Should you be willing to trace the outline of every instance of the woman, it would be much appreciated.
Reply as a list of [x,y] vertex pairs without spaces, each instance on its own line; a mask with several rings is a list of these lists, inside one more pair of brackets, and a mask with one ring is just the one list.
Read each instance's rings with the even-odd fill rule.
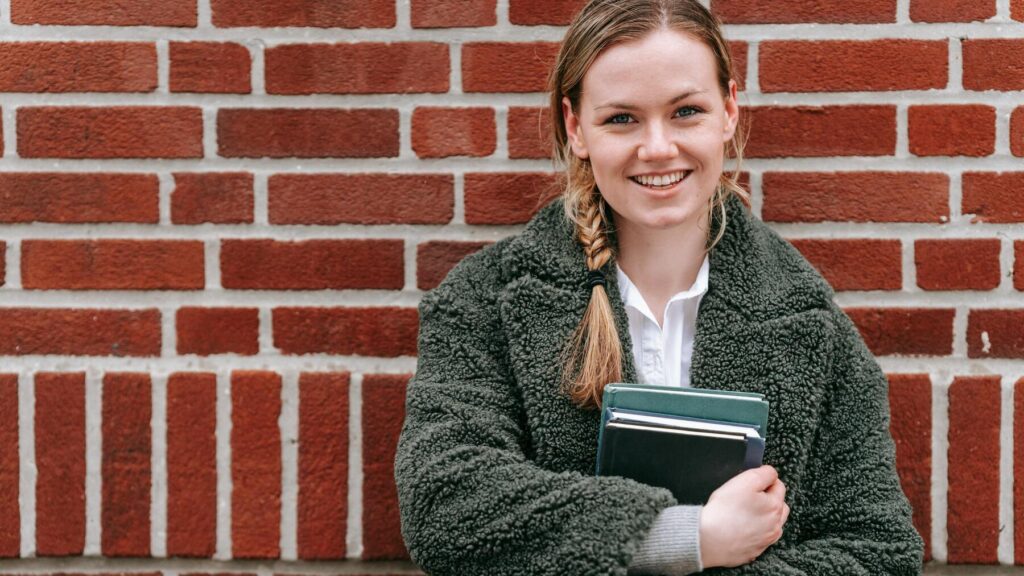
[[[722,174],[727,151],[740,156],[736,129],[739,115],[728,50],[715,20],[696,0],[592,0],[568,29],[551,81],[556,156],[566,165],[567,183],[562,199],[543,208],[521,234],[497,243],[465,260],[422,303],[418,370],[408,389],[407,412],[395,462],[403,535],[413,559],[431,574],[684,574],[717,567],[738,574],[919,574],[923,549],[895,471],[885,378],[847,317],[833,304],[829,287],[798,253],[746,210],[734,175]],[[765,466],[740,474],[714,492],[705,506],[679,506],[668,491],[621,478],[593,476],[602,387],[617,380],[764,393],[771,406]]]

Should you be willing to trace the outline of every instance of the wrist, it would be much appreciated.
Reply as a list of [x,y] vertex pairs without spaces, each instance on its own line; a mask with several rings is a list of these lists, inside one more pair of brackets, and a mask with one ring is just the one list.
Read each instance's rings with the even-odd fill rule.
[[721,563],[715,554],[715,549],[714,540],[712,536],[712,531],[709,526],[706,505],[701,512],[698,532],[699,534],[699,551],[701,563],[704,569],[720,566]]

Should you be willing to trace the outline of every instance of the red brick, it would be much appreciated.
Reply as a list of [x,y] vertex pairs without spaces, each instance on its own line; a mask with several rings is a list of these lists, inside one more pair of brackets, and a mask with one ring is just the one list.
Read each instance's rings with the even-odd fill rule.
[[406,387],[409,377],[405,375],[366,375],[363,380],[362,394],[363,413],[377,415],[363,420],[363,533],[363,559],[403,559],[408,557],[401,535],[393,466],[398,438],[405,415],[404,407]]
[[872,353],[878,356],[905,355],[947,356],[952,354],[953,340],[953,322],[955,311],[950,309],[900,308],[849,308],[844,310],[854,322]]
[[952,564],[969,563],[996,564],[999,533],[1000,431],[1001,409],[1000,378],[996,376],[956,377],[949,389],[949,414],[948,493],[947,528],[948,562]]
[[1024,291],[1024,241],[1014,241],[1014,263],[1013,276],[1015,289],[1019,291]]
[[759,81],[763,92],[842,92],[944,89],[948,78],[948,48],[946,40],[937,41],[894,39],[865,41],[767,41],[761,43],[759,54]]
[[435,288],[445,277],[452,268],[467,256],[479,250],[490,243],[485,241],[475,242],[435,241],[428,241],[417,246],[417,287],[421,290],[429,290]]
[[390,28],[395,26],[396,19],[395,0],[362,0],[358,2],[340,2],[329,0],[211,0],[212,18],[216,27],[310,27],[333,28]]
[[24,107],[17,110],[18,154],[24,158],[199,158],[203,156],[202,139],[202,113],[198,107],[132,107]]
[[235,371],[231,377],[232,426],[231,433],[232,485],[232,554],[234,558],[279,558],[281,481],[281,441],[278,421],[281,411],[281,378],[277,373],[256,371]]
[[196,0],[168,0],[157,2],[145,2],[126,0],[11,0],[11,19],[14,24],[141,26],[195,27],[197,23],[197,11]]
[[413,28],[482,27],[496,25],[496,0],[411,0],[411,23]]
[[25,240],[22,245],[22,282],[25,289],[105,290],[202,290],[205,285],[203,242],[171,240]]
[[766,172],[762,180],[763,197],[762,218],[766,221],[789,222],[813,222],[836,221],[865,222],[905,222],[938,223],[949,219],[949,176],[940,173],[856,172]]
[[998,90],[1009,91],[1024,90],[1024,39],[967,39],[962,42],[963,64],[963,87],[968,90]]
[[0,374],[0,558],[16,558],[20,556],[20,529],[21,520],[19,502],[20,487],[19,472],[20,465],[19,448],[19,409],[18,378],[17,374]]
[[167,380],[167,536],[166,547],[168,556],[212,558],[216,548],[217,482],[216,457],[216,414],[217,392],[216,375],[207,373],[173,373]]
[[274,345],[284,354],[322,354],[382,357],[414,356],[417,350],[418,314],[415,308],[382,307],[378,308],[346,308],[278,307],[273,312]]
[[365,42],[345,44],[287,44],[269,48],[265,50],[266,73],[266,91],[271,94],[311,94],[322,93],[345,94],[428,93],[443,93],[449,90],[450,65],[447,44],[434,42],[404,42],[392,43]]
[[400,290],[404,285],[404,242],[400,240],[312,240],[288,242],[265,239],[247,240],[223,240],[221,247],[222,287],[230,289],[281,290],[369,289],[385,289]]
[[523,25],[568,25],[586,2],[582,0],[510,0],[509,7],[509,19],[512,24]]
[[1024,172],[997,173],[965,172],[962,178],[963,197],[962,202],[962,214],[973,215],[972,222],[1001,223],[1024,222],[1024,196],[1018,193],[1024,186]]
[[[1011,0],[1011,18],[1018,21],[1024,21],[1024,0]],[[1018,553],[1024,553],[1024,546],[1017,546]],[[1024,563],[1024,562],[1018,560],[1018,564]]]
[[148,374],[130,373],[107,373],[103,380],[102,421],[102,554],[107,557],[133,556],[137,557],[148,556],[150,552],[151,426],[152,413],[151,402],[151,382]]
[[1011,153],[1015,156],[1024,157],[1024,106],[1015,109],[1011,115],[1010,138],[1010,143]]
[[455,108],[417,107],[412,116],[412,148],[420,158],[443,158],[453,156],[488,156],[494,153],[496,142],[496,127],[494,110],[490,108]]
[[996,0],[911,0],[910,9],[911,20],[915,22],[963,22],[982,21],[996,16]]
[[218,155],[225,157],[297,157],[306,158],[329,157],[395,157],[399,155],[398,111],[393,109],[222,109],[218,112],[217,125]]
[[[299,380],[299,401],[298,510],[297,535],[298,557],[304,560],[343,560],[346,556],[349,425],[349,374],[345,372],[330,373],[302,373]],[[376,420],[378,415],[374,415],[366,420]]]
[[151,92],[157,87],[157,58],[155,46],[151,43],[125,42],[20,42],[16,43],[0,43],[0,92]]
[[732,62],[732,68],[733,78],[737,83],[737,91],[744,91],[746,88],[746,80],[748,64],[748,43],[741,41],[729,41],[728,44]]
[[203,356],[215,354],[225,354],[254,355],[259,352],[259,312],[257,308],[218,308],[182,307],[176,312],[177,350],[178,355],[195,354]]
[[36,373],[34,384],[35,426],[36,506],[36,552],[38,556],[73,556],[83,554],[85,535],[85,373]]
[[918,156],[967,156],[980,157],[992,155],[995,150],[995,131],[996,113],[994,107],[982,105],[938,105],[934,106],[911,106],[908,111],[909,148],[912,153]]
[[974,309],[969,312],[967,333],[968,345],[968,358],[1008,358],[1019,359],[1024,358],[1024,331],[1020,330],[1024,323],[1024,309]]
[[749,138],[744,153],[748,158],[781,157],[872,156],[894,155],[896,142],[896,108],[890,105],[854,105],[848,106],[753,107],[746,109],[750,126]]
[[735,24],[831,23],[854,23],[859,24],[896,22],[896,0],[853,0],[840,3],[824,0],[711,0],[711,9],[724,23]]
[[171,221],[176,224],[191,224],[214,223],[223,224],[252,222],[254,209],[253,184],[254,179],[251,173],[238,172],[234,173],[174,173],[175,187],[171,196]]
[[454,177],[446,174],[277,174],[269,177],[268,221],[273,224],[314,224],[323,225],[347,223],[356,224],[444,224],[450,222],[454,214]]
[[917,275],[917,286],[925,290],[992,290],[998,287],[1001,277],[1001,269],[999,260],[1000,239],[982,239],[920,240],[915,241],[915,263]]
[[891,418],[890,429],[896,448],[896,462],[902,488],[909,500],[913,511],[913,523],[925,543],[925,561],[931,560],[931,493],[932,452],[931,448],[932,406],[931,380],[928,374],[892,374],[888,376]]
[[[1015,530],[1014,540],[1015,564],[1020,565],[1024,564],[1024,425],[1020,425],[1024,422],[1024,377],[1015,383],[1013,395],[1014,399],[1013,432],[1013,460],[1014,464],[1013,477],[1013,493],[1014,509],[1013,514]],[[1020,9],[1024,9],[1023,4]]]
[[514,224],[525,223],[549,200],[560,193],[560,180],[555,174],[547,173],[467,173],[464,180],[465,220],[467,224]]
[[464,92],[511,92],[515,93],[528,92],[543,92],[546,88],[547,76],[557,56],[559,45],[554,42],[471,42],[462,46],[462,87]]
[[127,310],[28,308],[0,308],[0,355],[37,355],[132,356],[156,356],[160,354],[161,338],[160,313],[156,310]]
[[508,112],[507,127],[509,158],[533,158],[537,159],[550,158],[552,150],[551,129],[551,119],[549,109],[545,107],[510,107]]
[[159,219],[159,180],[154,174],[142,174],[25,172],[27,173],[0,173],[0,222],[11,223],[45,222],[66,223],[100,223],[127,222],[156,224]]
[[236,93],[247,94],[251,92],[250,71],[251,57],[247,48],[240,44],[225,42],[170,42],[170,58],[169,87],[171,92],[224,93]]
[[790,241],[802,254],[824,277],[836,291],[871,290],[900,290],[902,286],[902,267],[901,244],[900,240],[838,239],[832,240],[818,239],[795,239]]

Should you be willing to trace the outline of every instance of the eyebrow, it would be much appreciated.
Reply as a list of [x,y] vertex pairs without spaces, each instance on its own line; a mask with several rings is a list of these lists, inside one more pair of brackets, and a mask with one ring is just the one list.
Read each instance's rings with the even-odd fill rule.
[[[603,104],[594,108],[596,111],[604,108],[611,108],[627,110],[636,110],[638,107],[632,104],[615,102],[610,102],[612,103]],[[680,94],[669,100],[667,104],[671,105],[690,97],[698,94],[702,94],[706,92],[706,90],[692,90]]]

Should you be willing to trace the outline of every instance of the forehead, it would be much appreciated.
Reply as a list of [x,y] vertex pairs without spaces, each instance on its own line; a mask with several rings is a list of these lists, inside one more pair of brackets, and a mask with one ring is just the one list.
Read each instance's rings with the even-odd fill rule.
[[648,101],[664,103],[667,95],[669,99],[682,92],[693,91],[719,92],[716,60],[711,48],[695,36],[674,30],[661,29],[646,35],[639,39],[616,44],[599,54],[583,78],[583,98],[595,106],[610,100],[635,102]]

